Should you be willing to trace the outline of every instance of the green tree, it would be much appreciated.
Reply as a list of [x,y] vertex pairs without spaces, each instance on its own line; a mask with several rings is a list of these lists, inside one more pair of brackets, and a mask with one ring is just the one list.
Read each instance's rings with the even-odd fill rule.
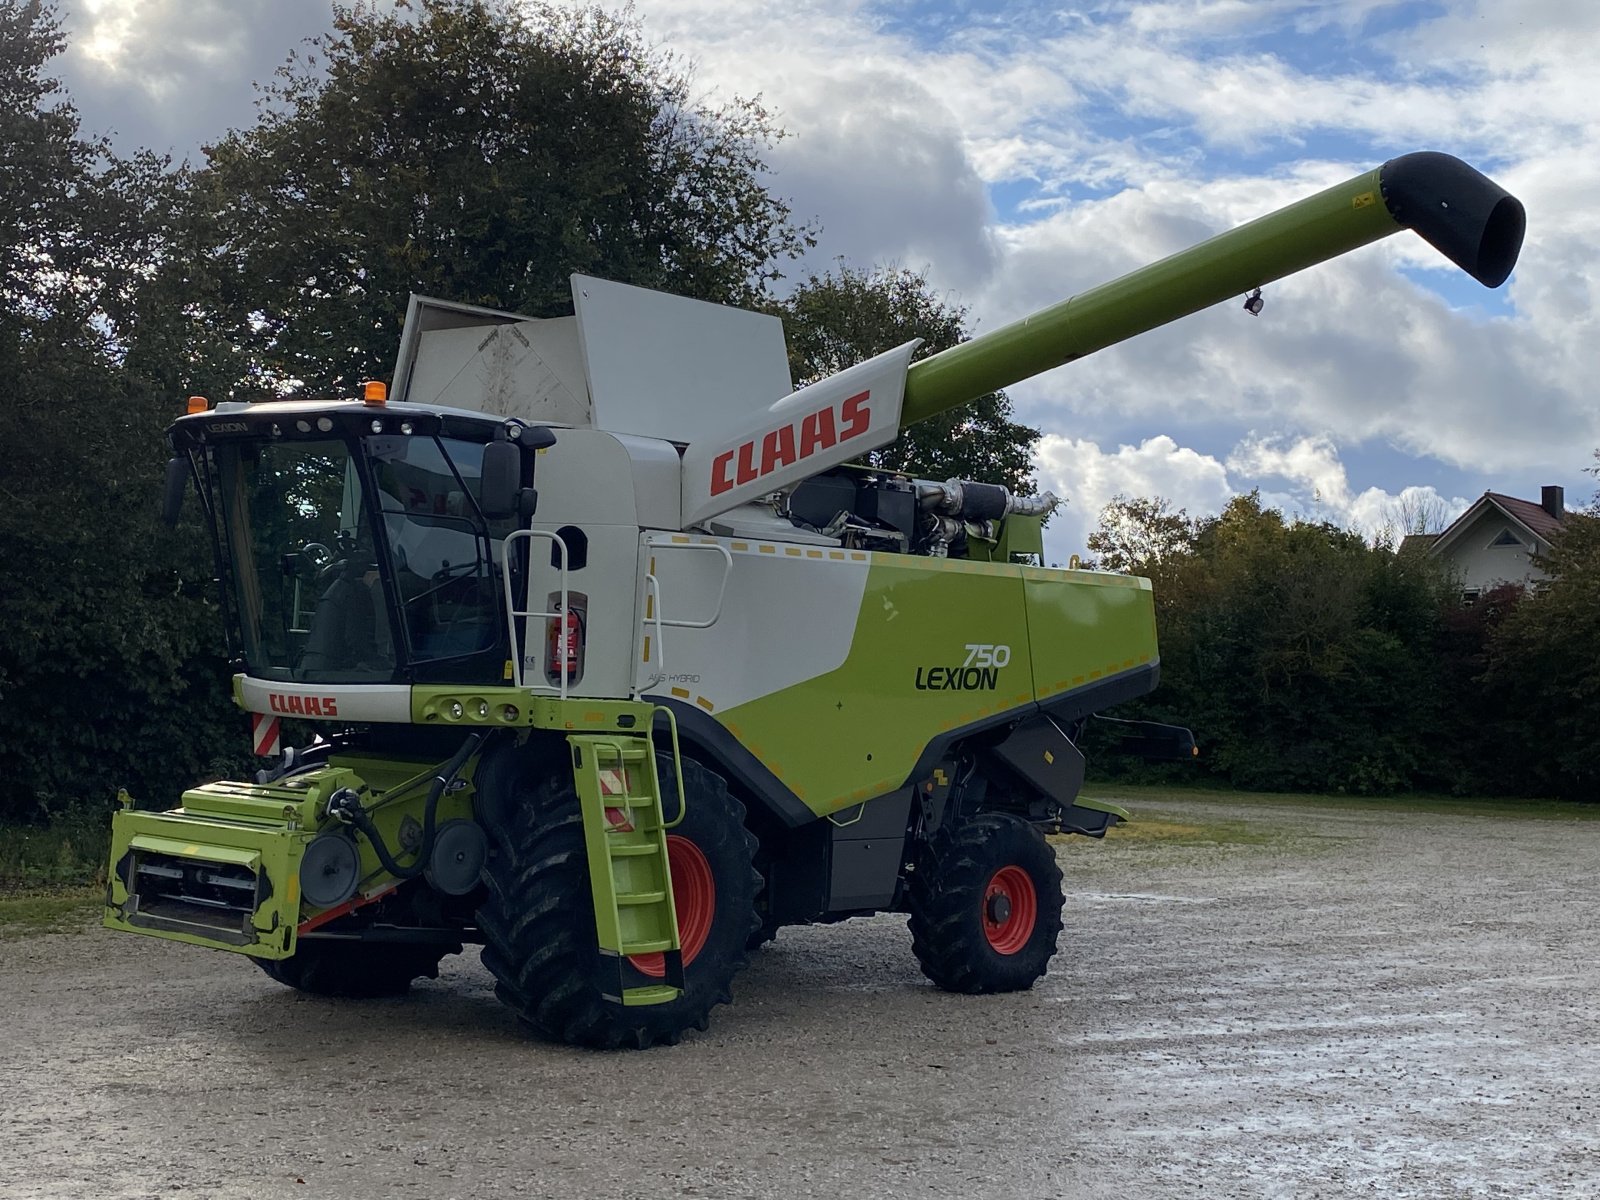
[[1087,547],[1096,557],[1096,565],[1103,570],[1145,574],[1181,554],[1193,553],[1197,525],[1182,508],[1174,511],[1166,498],[1131,498],[1119,493],[1102,509],[1095,529],[1088,536]]
[[1507,705],[1505,693],[1484,681],[1500,628],[1529,596],[1525,586],[1510,583],[1486,590],[1472,602],[1463,602],[1458,588],[1452,586],[1441,608],[1441,633],[1434,667],[1442,703],[1439,737],[1432,740],[1420,777],[1424,787],[1459,794],[1484,795],[1537,794],[1542,790],[1527,764],[1531,750],[1519,714]]
[[193,183],[216,277],[199,290],[228,313],[227,333],[247,350],[249,389],[351,390],[360,379],[388,374],[409,294],[415,292],[540,316],[570,311],[569,274],[582,272],[726,303],[755,304],[811,236],[764,187],[764,153],[781,133],[759,103],[739,99],[713,109],[695,100],[689,77],[670,55],[646,45],[634,19],[587,7],[504,0],[402,0],[395,6],[335,6],[333,31],[290,60],[264,92],[258,124],[208,149],[209,165]]
[[159,217],[170,195],[162,164],[148,155],[118,161],[101,139],[83,136],[77,113],[47,71],[64,44],[55,10],[47,3],[0,0],[0,189],[8,200],[0,209],[0,443],[7,447],[0,472],[0,819],[32,819],[106,808],[120,782],[146,794],[169,793],[193,780],[242,729],[229,703],[215,622],[193,583],[209,575],[197,541],[191,549],[158,527],[154,518],[167,404],[127,369],[122,350],[138,324],[133,306],[163,241]]
[[1199,769],[1234,786],[1259,789],[1389,792],[1410,788],[1423,767],[1441,717],[1441,695],[1432,669],[1443,584],[1429,564],[1367,545],[1359,535],[1325,523],[1288,522],[1253,494],[1235,498],[1220,516],[1196,521],[1186,533],[1180,518],[1157,500],[1115,503],[1096,534],[1102,551],[1152,579],[1161,649],[1162,687],[1141,709],[1147,716],[1193,727],[1202,749]]
[[[861,270],[842,265],[827,273],[808,277],[781,306],[793,375],[798,386],[813,382],[918,337],[924,340],[915,357],[923,358],[967,340],[966,309],[933,294],[925,274],[904,269]],[[1040,431],[1012,421],[1012,404],[1004,392],[993,392],[906,429],[896,441],[865,456],[863,461],[874,468],[938,480],[957,477],[1002,484],[1019,493],[1032,492],[1031,462]]]
[[1483,683],[1506,714],[1500,737],[1480,748],[1487,754],[1513,753],[1536,790],[1588,801],[1600,801],[1600,648],[1600,497],[1599,493],[1586,512],[1569,514],[1562,530],[1552,537],[1550,555],[1540,563],[1551,578],[1518,603],[1493,633]]

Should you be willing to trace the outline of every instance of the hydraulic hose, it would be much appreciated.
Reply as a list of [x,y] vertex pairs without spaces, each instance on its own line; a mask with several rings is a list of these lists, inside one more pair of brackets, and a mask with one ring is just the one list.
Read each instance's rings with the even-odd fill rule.
[[361,804],[358,794],[350,789],[342,789],[329,799],[329,815],[353,826],[364,835],[373,847],[384,869],[396,878],[407,880],[420,876],[430,862],[436,831],[436,816],[438,801],[445,790],[484,740],[485,733],[475,732],[469,735],[453,757],[441,766],[432,783],[424,807],[423,834],[413,862],[408,866],[400,865],[385,843],[370,815]]

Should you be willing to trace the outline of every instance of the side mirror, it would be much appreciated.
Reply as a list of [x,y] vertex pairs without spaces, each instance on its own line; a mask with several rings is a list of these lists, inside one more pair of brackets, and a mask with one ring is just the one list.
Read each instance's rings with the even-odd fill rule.
[[162,511],[163,522],[169,527],[174,527],[177,523],[189,482],[190,466],[186,458],[181,456],[170,459],[167,465]]
[[522,452],[518,445],[509,441],[494,441],[485,446],[482,464],[479,502],[485,517],[492,520],[508,518],[517,514],[522,472]]

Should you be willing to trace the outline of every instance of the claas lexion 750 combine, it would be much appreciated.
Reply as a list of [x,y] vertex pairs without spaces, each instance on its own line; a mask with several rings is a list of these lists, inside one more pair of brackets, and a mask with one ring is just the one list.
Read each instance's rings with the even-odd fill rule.
[[[573,316],[544,320],[413,297],[389,396],[372,384],[362,399],[192,406],[171,428],[170,517],[193,481],[213,532],[240,704],[270,765],[253,781],[198,785],[172,811],[116,814],[104,922],[112,928],[246,954],[276,981],[313,993],[364,996],[399,993],[475,942],[502,999],[543,1036],[593,1046],[651,1046],[705,1025],[752,949],[785,925],[909,911],[912,948],[928,978],[961,993],[1027,989],[1045,972],[1062,926],[1062,878],[1045,832],[1099,835],[1126,813],[1080,796],[1085,721],[1155,687],[1159,665],[1150,584],[1141,578],[1044,566],[1040,527],[1056,501],[970,480],[927,481],[847,465],[909,424],[1408,227],[1488,287],[1505,281],[1521,248],[1522,205],[1458,159],[1427,152],[1406,157],[919,363],[913,341],[795,392],[777,319],[575,275]],[[1129,739],[1150,753],[1191,753],[1187,730],[1130,722]],[[278,750],[282,717],[317,725],[308,745]]]

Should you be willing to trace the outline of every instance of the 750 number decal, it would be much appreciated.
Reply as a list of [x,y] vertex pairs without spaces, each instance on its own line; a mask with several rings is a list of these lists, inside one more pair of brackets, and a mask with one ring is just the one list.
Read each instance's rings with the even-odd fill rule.
[[999,672],[1011,662],[1011,647],[1005,644],[969,643],[964,646],[966,657],[960,664],[922,666],[917,668],[915,684],[916,690],[992,690],[997,689]]
[[1011,648],[1005,644],[986,644],[970,643],[965,645],[967,655],[962,668],[985,668],[990,667],[1003,668],[1009,664],[1011,657]]

